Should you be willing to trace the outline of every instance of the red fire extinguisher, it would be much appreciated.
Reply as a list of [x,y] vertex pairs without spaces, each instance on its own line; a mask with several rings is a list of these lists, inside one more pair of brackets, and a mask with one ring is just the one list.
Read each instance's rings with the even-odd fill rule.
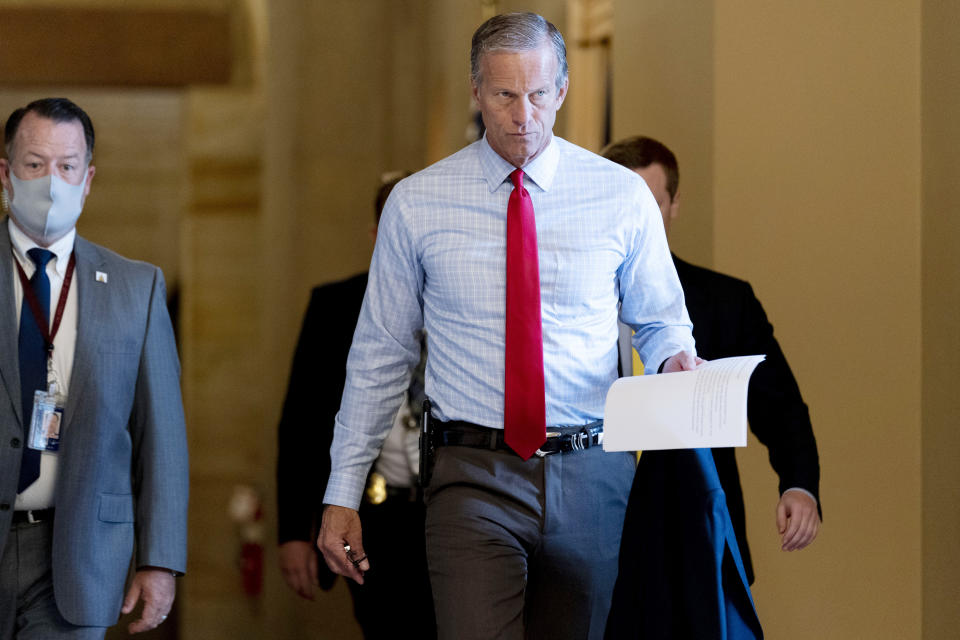
[[244,592],[248,597],[257,597],[262,593],[263,581],[264,549],[263,545],[262,502],[258,491],[249,485],[237,485],[234,490],[229,506],[231,518],[236,523],[240,545],[238,561]]

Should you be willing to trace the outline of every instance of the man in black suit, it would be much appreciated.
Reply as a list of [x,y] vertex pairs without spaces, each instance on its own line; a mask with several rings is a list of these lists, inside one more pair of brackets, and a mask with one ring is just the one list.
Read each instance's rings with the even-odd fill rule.
[[[302,597],[313,600],[316,585],[328,590],[336,577],[320,559],[315,544],[323,507],[322,500],[330,470],[330,451],[335,416],[339,408],[345,382],[347,358],[367,284],[367,272],[348,279],[314,288],[295,352],[287,394],[278,431],[278,464],[277,468],[279,563],[285,583]],[[417,464],[418,412],[422,397],[422,367],[419,388],[414,374],[407,406],[402,408],[382,453],[370,475],[361,510],[366,525],[365,552],[379,557],[377,567],[366,574],[363,586],[349,580],[355,615],[367,639],[394,637],[400,627],[411,637],[426,638],[435,637],[435,623],[425,555],[424,508],[416,487]],[[386,176],[375,201],[376,222],[393,186],[409,173]]]
[[[803,549],[816,538],[820,522],[818,454],[807,407],[802,399],[798,386],[759,301],[747,282],[685,262],[674,255],[673,259],[683,288],[699,356],[709,359],[766,353],[766,360],[758,366],[749,383],[748,420],[753,433],[768,448],[771,465],[779,476],[779,500],[776,510],[776,523],[783,551]],[[679,209],[679,171],[675,155],[662,143],[647,137],[633,137],[612,144],[602,152],[605,157],[635,171],[645,179],[660,207],[667,235]],[[717,448],[713,454],[749,582],[753,583],[754,575],[745,533],[745,512],[734,448]]]

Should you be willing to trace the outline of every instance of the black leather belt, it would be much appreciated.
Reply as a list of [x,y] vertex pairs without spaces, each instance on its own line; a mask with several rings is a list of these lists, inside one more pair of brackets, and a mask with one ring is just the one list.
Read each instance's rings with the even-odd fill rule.
[[[436,446],[462,446],[495,450],[512,450],[504,441],[504,429],[495,429],[460,421],[436,422]],[[548,429],[546,442],[536,451],[536,456],[543,457],[553,454],[584,450],[603,443],[603,421],[597,421],[581,427],[568,427]]]
[[50,508],[39,510],[22,510],[14,511],[12,522],[14,524],[29,523],[33,524],[42,522],[52,520],[54,516],[54,508]]

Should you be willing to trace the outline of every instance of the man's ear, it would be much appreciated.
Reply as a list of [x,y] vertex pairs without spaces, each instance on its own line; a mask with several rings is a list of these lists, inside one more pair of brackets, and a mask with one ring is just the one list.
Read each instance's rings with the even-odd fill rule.
[[680,194],[679,191],[673,199],[670,206],[668,212],[669,217],[671,221],[675,220],[679,216],[680,198]]
[[559,88],[557,96],[557,111],[560,108],[567,94],[568,89],[569,85],[569,78],[565,79],[565,80],[563,85]]
[[87,170],[86,182],[85,183],[83,195],[83,201],[88,196],[91,188],[91,184],[95,173],[95,166],[91,164]]
[[6,158],[0,158],[0,184],[9,192],[11,189],[9,178],[9,174],[11,170],[9,162]]

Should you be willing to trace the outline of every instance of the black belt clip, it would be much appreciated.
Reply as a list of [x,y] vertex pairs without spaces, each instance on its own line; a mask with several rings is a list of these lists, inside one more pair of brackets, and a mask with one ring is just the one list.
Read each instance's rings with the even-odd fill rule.
[[429,485],[436,456],[437,441],[431,414],[433,407],[429,398],[424,398],[422,405],[421,428],[419,443],[419,464],[418,483],[420,489],[426,489]]

